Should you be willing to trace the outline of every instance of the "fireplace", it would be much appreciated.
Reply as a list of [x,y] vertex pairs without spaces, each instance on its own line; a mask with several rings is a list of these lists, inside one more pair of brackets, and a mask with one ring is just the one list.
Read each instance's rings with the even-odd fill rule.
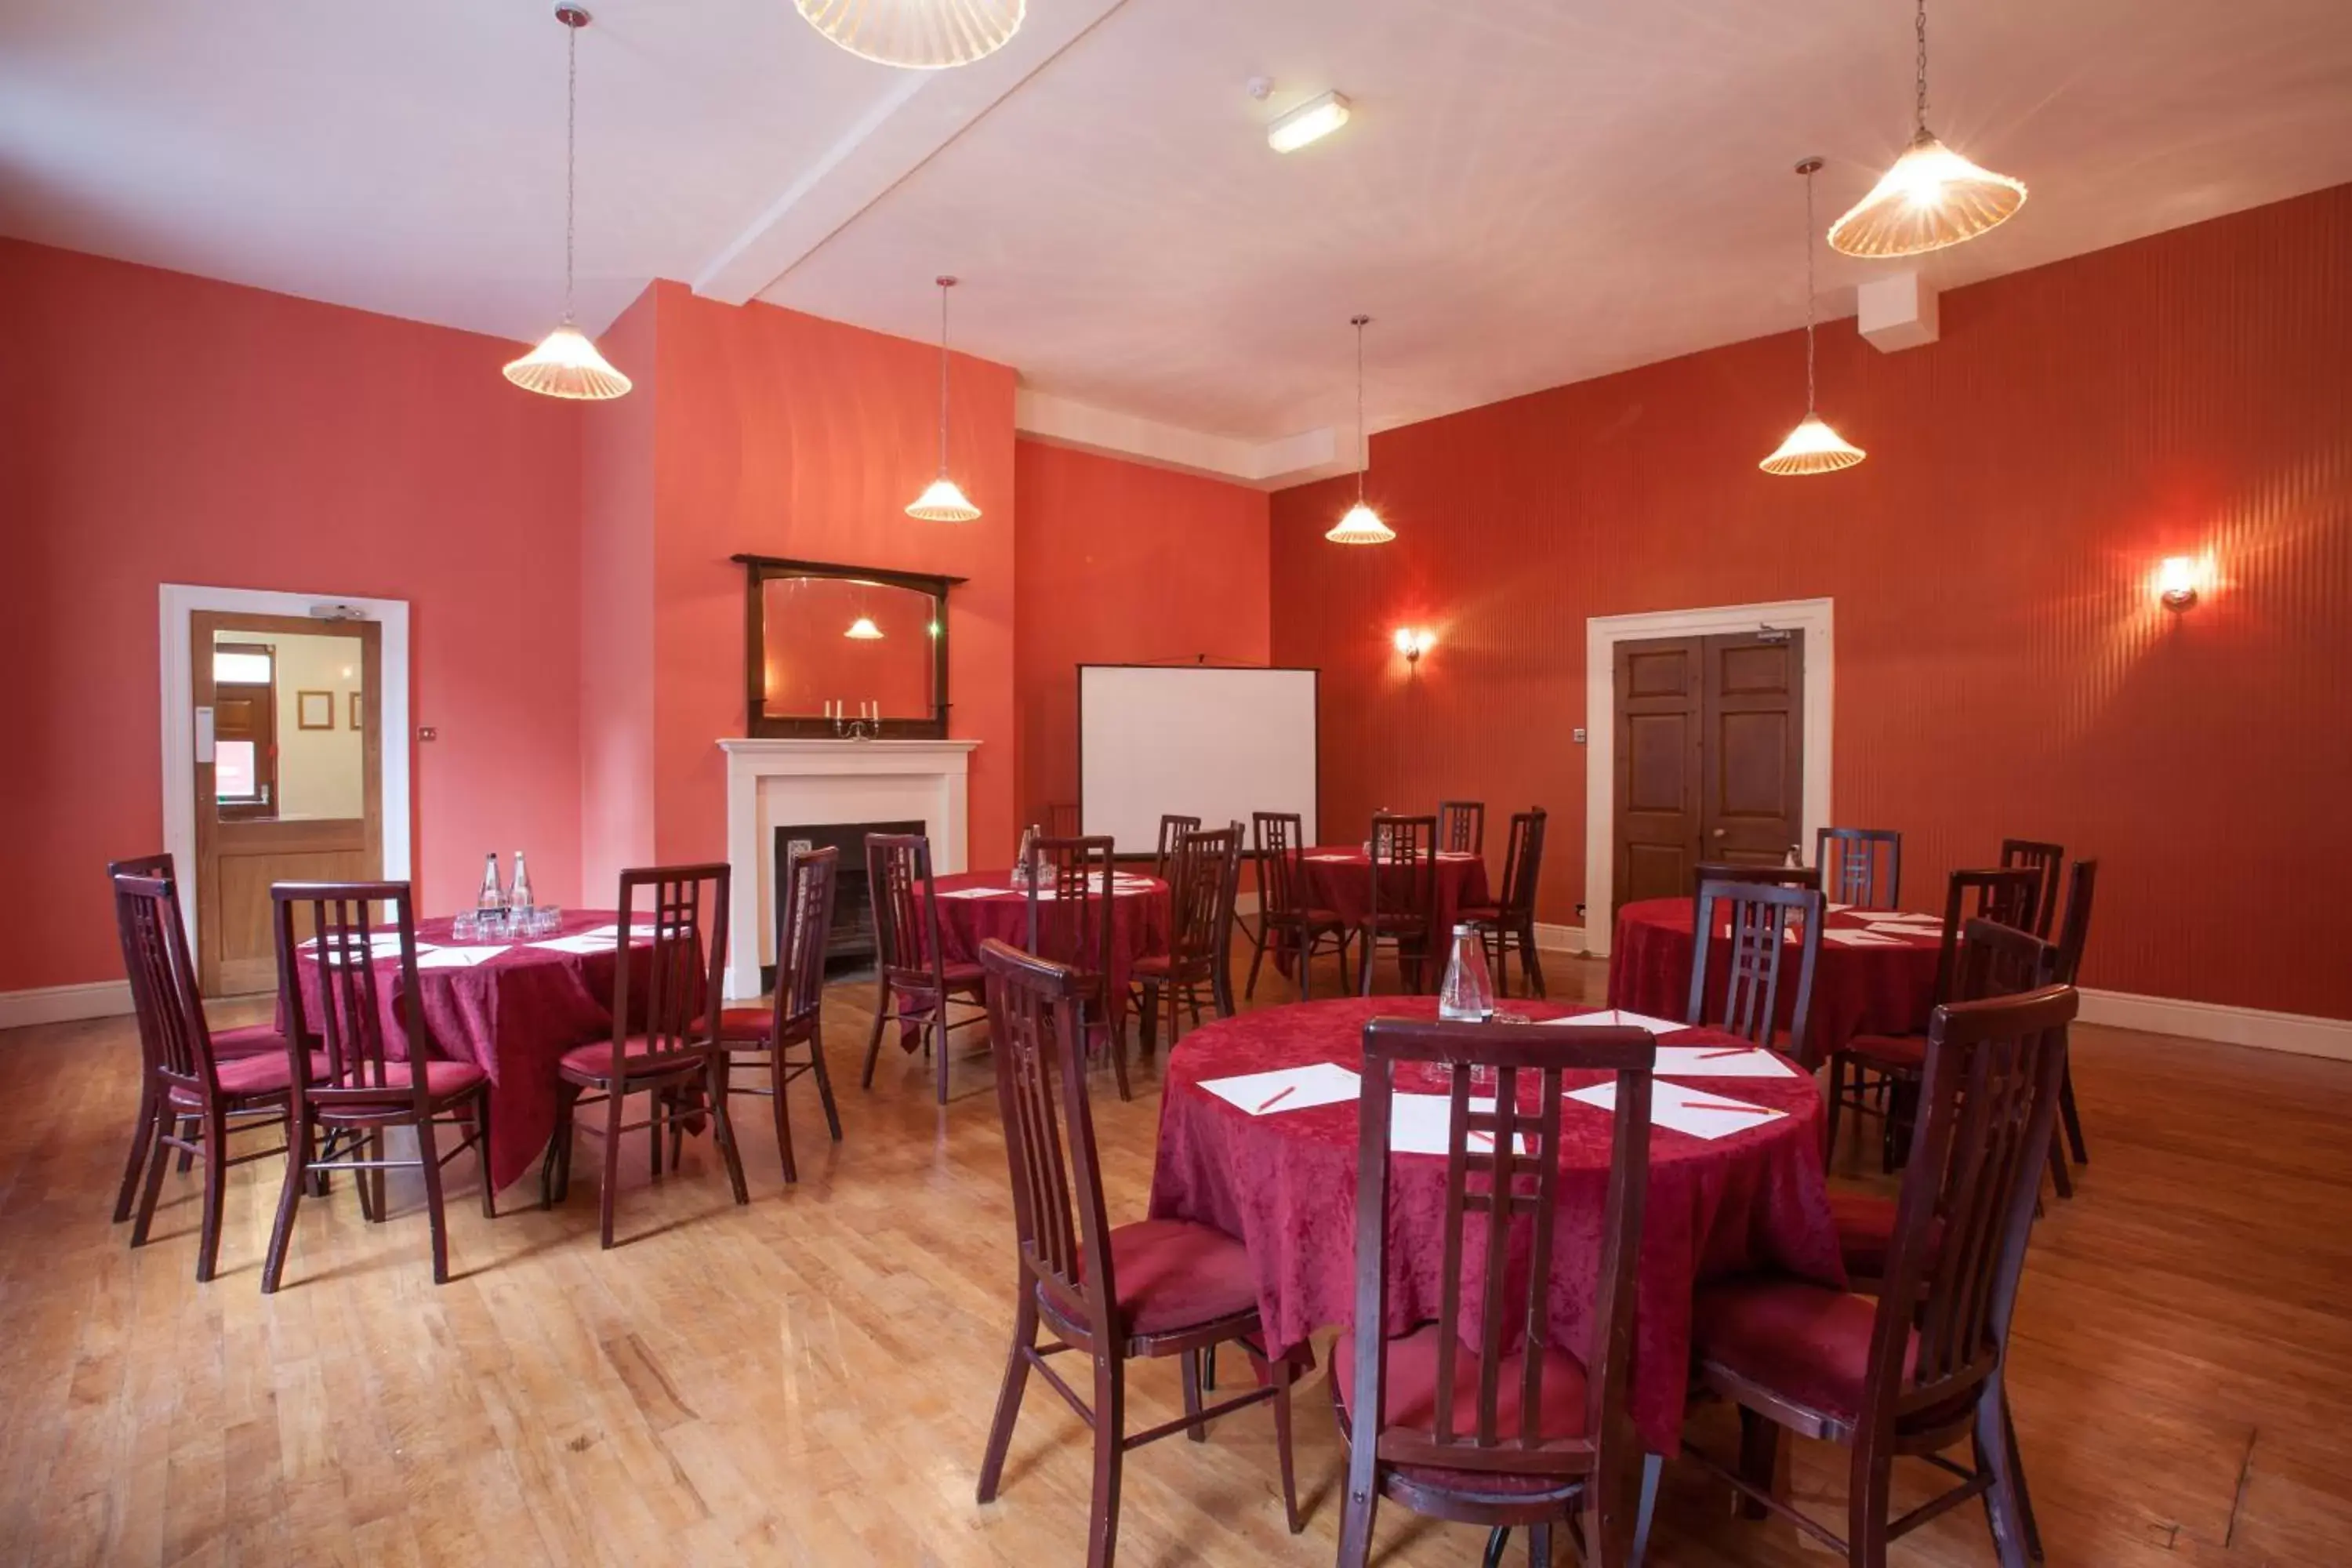
[[[832,931],[825,955],[829,970],[872,964],[877,954],[865,842],[869,834],[923,834],[927,826],[920,819],[840,824],[786,825],[774,827],[772,865],[781,866],[782,855],[831,847],[838,850]],[[762,964],[762,987],[773,988],[774,964]]]

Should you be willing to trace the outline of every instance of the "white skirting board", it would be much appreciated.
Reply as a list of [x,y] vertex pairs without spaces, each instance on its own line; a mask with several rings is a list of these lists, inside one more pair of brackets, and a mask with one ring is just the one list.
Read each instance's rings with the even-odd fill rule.
[[[2083,994],[2082,1020],[2092,1024],[2336,1059],[2352,1061],[2352,1021],[2085,988]],[[130,1014],[132,1009],[128,983],[117,980],[0,993],[0,1030]],[[1582,952],[1584,947],[1582,928],[1538,923],[1538,945],[1544,952]],[[1244,895],[1244,913],[1255,900]]]

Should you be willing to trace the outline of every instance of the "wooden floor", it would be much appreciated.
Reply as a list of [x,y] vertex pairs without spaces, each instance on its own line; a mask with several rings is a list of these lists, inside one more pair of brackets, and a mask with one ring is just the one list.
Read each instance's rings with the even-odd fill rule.
[[[1081,1425],[1034,1383],[999,1502],[982,1510],[971,1493],[1010,1321],[1011,1221],[986,1064],[959,1060],[954,1104],[937,1112],[922,1059],[890,1055],[872,1093],[856,1089],[866,991],[837,988],[831,1031],[847,1137],[831,1149],[811,1100],[795,1104],[803,1182],[783,1187],[762,1113],[741,1118],[754,1202],[733,1208],[706,1142],[655,1187],[633,1158],[619,1250],[598,1251],[593,1148],[565,1208],[543,1215],[530,1184],[508,1192],[502,1218],[478,1217],[469,1162],[452,1165],[453,1283],[434,1288],[415,1190],[391,1224],[364,1225],[349,1184],[303,1211],[283,1292],[265,1303],[257,1274],[281,1165],[264,1160],[236,1173],[218,1280],[194,1284],[195,1182],[172,1178],[153,1243],[135,1254],[108,1217],[135,1095],[133,1032],[122,1019],[0,1033],[0,1560],[9,1563],[1003,1563],[1034,1568],[1081,1562],[1089,1462]],[[2053,1564],[2131,1567],[2352,1563],[2352,1066],[2084,1027],[2075,1058],[2095,1163],[2037,1231],[2018,1321],[2011,1382],[2023,1452]],[[1320,1375],[1303,1390],[1299,1468],[1311,1523],[1300,1539],[1284,1532],[1264,1407],[1225,1419],[1205,1445],[1157,1444],[1129,1459],[1119,1561],[1126,1565],[1328,1563],[1335,1549],[1339,1454]],[[1683,1464],[1669,1466],[1654,1563],[1817,1564],[1829,1560],[1784,1525],[1736,1521],[1719,1490]],[[1114,1218],[1143,1212],[1159,1104],[1150,1068],[1126,1106],[1097,1082]],[[1376,1562],[1475,1563],[1481,1535],[1383,1510]],[[1896,1546],[1896,1563],[1990,1563],[1982,1513],[1963,1509]],[[1796,1489],[1834,1514],[1844,1491],[1835,1449],[1798,1444]],[[1140,1370],[1130,1420],[1150,1425],[1178,1409],[1173,1367]],[[1597,967],[1556,960],[1555,994],[1598,991]],[[1720,1444],[1727,1424],[1709,1416],[1694,1430]]]

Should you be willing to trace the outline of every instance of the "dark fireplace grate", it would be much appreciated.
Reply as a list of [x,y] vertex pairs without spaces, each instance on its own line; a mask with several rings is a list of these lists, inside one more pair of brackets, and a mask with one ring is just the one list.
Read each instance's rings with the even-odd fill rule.
[[[866,840],[869,834],[922,834],[927,825],[919,820],[845,824],[781,825],[774,829],[771,864],[773,852],[797,852],[831,847],[839,851],[832,934],[827,946],[828,971],[871,965],[877,957],[876,931],[866,868]],[[762,985],[773,987],[773,964],[763,968]],[[781,889],[772,889],[772,899],[781,895]]]

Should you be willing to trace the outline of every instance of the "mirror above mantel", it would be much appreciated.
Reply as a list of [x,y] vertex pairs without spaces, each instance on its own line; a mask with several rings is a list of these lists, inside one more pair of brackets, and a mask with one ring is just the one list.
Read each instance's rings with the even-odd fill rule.
[[746,734],[753,738],[940,739],[948,733],[948,593],[961,578],[740,553],[732,558],[746,569]]

